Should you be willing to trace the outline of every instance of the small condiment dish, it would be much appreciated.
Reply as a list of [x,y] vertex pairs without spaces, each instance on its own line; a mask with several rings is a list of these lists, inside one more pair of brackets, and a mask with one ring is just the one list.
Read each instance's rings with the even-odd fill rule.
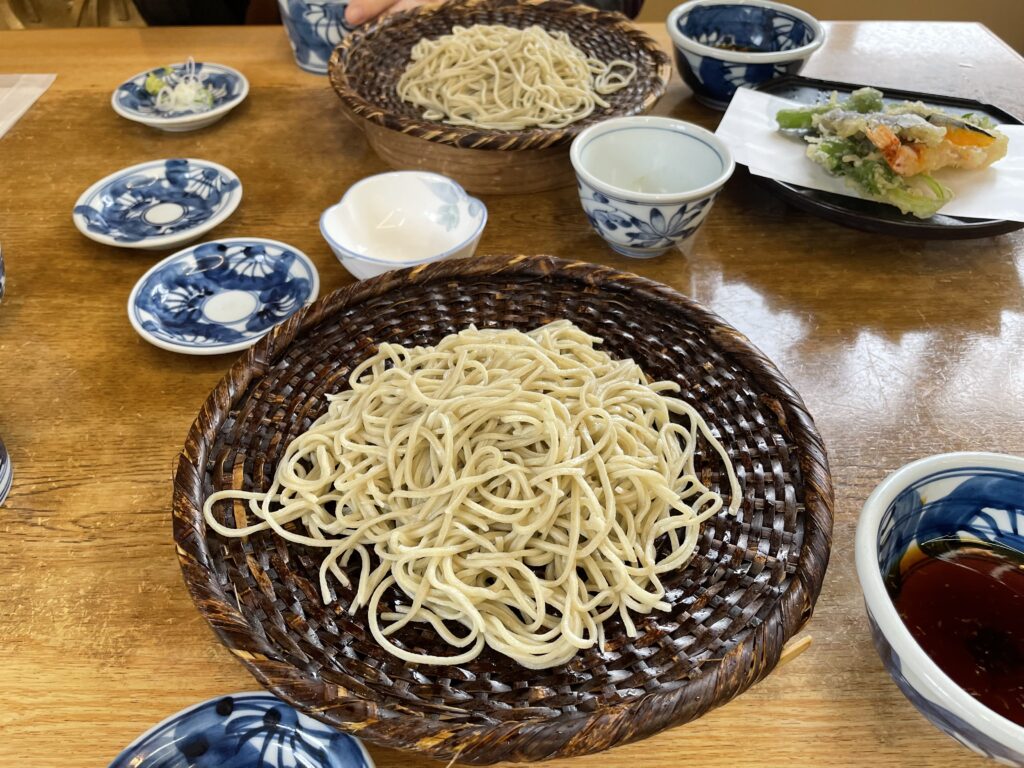
[[810,57],[825,42],[825,29],[813,16],[797,8],[768,0],[692,0],[676,7],[670,12],[666,24],[674,48],[676,63],[682,77],[699,101],[712,108],[724,110],[738,87],[754,87],[771,79],[799,73]]
[[[206,62],[184,62],[142,72],[130,78],[116,88],[112,95],[111,104],[117,114],[127,119],[167,132],[184,132],[197,130],[215,123],[240,104],[248,96],[249,82],[239,71],[224,65]],[[177,79],[189,72],[189,67],[213,92],[213,100],[211,108],[200,111],[189,109],[173,111],[162,111],[157,108],[156,95],[146,89],[146,82],[151,76],[162,77],[169,72]]]
[[148,250],[170,249],[195,240],[228,218],[239,205],[242,195],[241,181],[233,172],[219,164],[199,159],[175,158],[142,163],[119,171],[97,182],[81,195],[73,209],[73,222],[83,235],[102,244]]
[[128,298],[128,315],[133,328],[147,341],[163,349],[192,355],[209,355],[236,352],[247,348],[298,310],[316,299],[319,288],[319,274],[308,257],[296,248],[278,241],[261,238],[228,238],[191,246],[172,255],[155,265],[137,282]]
[[923,649],[902,620],[886,585],[886,577],[895,569],[909,549],[938,539],[988,542],[1022,552],[1024,544],[1020,531],[1024,525],[1024,458],[990,453],[952,453],[927,457],[904,466],[880,482],[864,504],[856,532],[856,564],[874,644],[886,668],[901,691],[931,723],[970,749],[1007,765],[1024,766],[1024,728],[989,709],[950,678]]
[[709,131],[690,123],[663,117],[635,116],[610,119],[587,128],[573,141],[569,156],[576,172],[581,204],[593,228],[615,251],[630,257],[647,258],[660,255],[674,246],[686,247],[710,212],[716,195],[733,173],[735,165],[731,154],[725,144]]
[[473,256],[487,220],[487,209],[481,201],[468,195],[456,181],[442,175],[419,171],[395,171],[368,177],[350,187],[338,203],[324,211],[320,220],[321,233],[345,268],[356,278],[365,279],[392,270],[448,259]]
[[138,737],[114,759],[108,768],[227,768],[234,767],[260,768],[373,768],[374,762],[357,738],[311,718],[266,692],[232,694],[213,698],[182,710],[159,723]]

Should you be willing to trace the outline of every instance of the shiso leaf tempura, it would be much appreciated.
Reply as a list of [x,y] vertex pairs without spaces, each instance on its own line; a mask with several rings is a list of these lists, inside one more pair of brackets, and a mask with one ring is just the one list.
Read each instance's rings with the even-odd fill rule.
[[780,131],[806,131],[807,156],[831,174],[844,178],[847,184],[871,199],[892,205],[919,218],[929,218],[954,197],[952,191],[930,175],[940,168],[980,169],[990,165],[1005,156],[1009,139],[987,118],[969,113],[958,117],[919,102],[883,103],[883,94],[874,88],[862,88],[855,91],[843,102],[834,91],[826,102],[805,107],[779,110],[776,119]]

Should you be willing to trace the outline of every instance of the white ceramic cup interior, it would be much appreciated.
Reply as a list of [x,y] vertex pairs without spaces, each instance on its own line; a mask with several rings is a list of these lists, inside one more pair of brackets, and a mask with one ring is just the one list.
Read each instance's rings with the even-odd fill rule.
[[695,199],[712,193],[728,179],[734,168],[734,162],[727,147],[709,131],[692,124],[668,118],[642,116],[612,119],[593,126],[580,134],[575,141],[571,151],[573,165],[582,178],[596,188],[616,194],[630,196],[642,202],[663,202],[662,198]]
[[349,254],[377,262],[408,264],[444,255],[466,245],[479,235],[487,216],[482,208],[474,215],[467,194],[450,179],[434,174],[418,172],[390,172],[366,178],[349,189],[340,203],[325,211],[320,227],[328,241]]

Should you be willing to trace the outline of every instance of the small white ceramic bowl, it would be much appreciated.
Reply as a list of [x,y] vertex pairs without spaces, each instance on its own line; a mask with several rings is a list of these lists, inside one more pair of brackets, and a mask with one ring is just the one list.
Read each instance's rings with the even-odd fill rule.
[[990,540],[1021,551],[1024,547],[1024,458],[991,453],[952,453],[927,457],[902,467],[879,484],[864,504],[856,532],[856,564],[875,646],[886,668],[902,692],[929,721],[967,747],[1005,765],[1024,766],[1024,728],[990,710],[954,682],[923,650],[900,618],[884,581],[911,544],[952,537]]
[[419,171],[395,171],[368,177],[350,187],[338,203],[324,211],[320,220],[321,233],[345,268],[358,279],[365,279],[389,271],[451,258],[465,258],[473,255],[487,220],[487,209],[481,201],[468,195],[456,181],[442,175]]
[[663,117],[635,116],[609,119],[587,128],[578,135],[571,146],[570,158],[576,173],[581,203],[594,230],[616,251],[626,256],[645,258],[656,256],[675,246],[685,247],[710,212],[715,196],[734,171],[735,163],[726,145],[712,133],[694,124]]
[[154,96],[144,89],[148,74],[168,69],[179,76],[184,73],[189,65],[185,63],[178,63],[138,73],[121,84],[112,94],[111,103],[115,112],[125,118],[166,132],[185,132],[197,130],[215,123],[244,101],[249,91],[249,82],[240,72],[228,66],[207,62],[193,62],[196,74],[204,79],[205,83],[214,89],[215,95],[212,108],[202,112],[188,111],[165,113],[157,110]]
[[724,110],[738,87],[754,87],[771,79],[799,73],[810,57],[825,41],[825,29],[813,16],[797,8],[768,0],[692,0],[674,8],[667,18],[666,26],[674,48],[677,68],[697,99],[708,106]]

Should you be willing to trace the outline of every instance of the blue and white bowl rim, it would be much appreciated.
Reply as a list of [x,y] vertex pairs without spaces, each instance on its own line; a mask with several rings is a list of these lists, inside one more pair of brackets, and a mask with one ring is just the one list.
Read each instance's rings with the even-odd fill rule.
[[320,282],[318,270],[307,254],[292,245],[272,239],[259,237],[235,237],[231,238],[219,238],[199,243],[193,243],[163,259],[146,271],[136,282],[130,292],[127,302],[127,313],[133,329],[144,339],[155,346],[168,351],[198,355],[218,355],[242,351],[249,348],[261,338],[271,333],[276,326],[245,340],[223,345],[197,347],[174,343],[156,336],[144,329],[136,316],[136,302],[139,292],[151,276],[176,260],[188,254],[203,245],[213,243],[226,245],[245,244],[257,244],[274,246],[292,252],[308,268],[310,275],[310,294],[304,301],[302,307],[306,307],[315,302],[319,295]]
[[[112,762],[116,762],[121,758],[140,747],[171,724],[187,716],[202,707],[225,698],[256,698],[265,700],[275,705],[295,709],[288,703],[266,691],[248,691],[217,696],[198,702],[166,717],[149,728],[122,749]],[[358,745],[367,768],[374,768],[374,763],[361,740],[351,734],[345,734]],[[299,710],[295,710],[299,717],[300,721],[310,717]]]
[[1024,728],[990,710],[954,682],[922,649],[900,618],[885,585],[878,558],[878,538],[881,521],[892,502],[913,483],[933,473],[957,469],[978,469],[995,468],[1024,473],[1024,458],[1003,454],[983,452],[956,452],[929,456],[907,464],[886,477],[874,490],[865,502],[858,523],[855,542],[856,569],[868,611],[905,669],[912,669],[915,678],[925,681],[930,686],[928,698],[941,701],[970,724],[990,737],[1024,755]]
[[[670,13],[666,22],[667,31],[675,46],[696,54],[733,63],[762,64],[783,62],[806,58],[823,45],[826,39],[825,27],[812,15],[798,8],[769,0],[691,0],[674,8]],[[699,43],[682,32],[680,20],[697,6],[742,5],[767,8],[791,15],[803,22],[814,32],[811,42],[799,47],[783,51],[746,52],[721,49]]]
[[[713,133],[695,124],[673,118],[650,116],[628,116],[608,119],[590,126],[582,131],[573,141],[570,150],[570,160],[579,179],[596,190],[621,202],[644,205],[670,205],[699,200],[712,195],[728,181],[735,169],[735,161],[726,144]],[[590,142],[600,136],[626,129],[637,128],[667,131],[682,134],[700,142],[714,151],[722,161],[723,170],[715,180],[699,188],[683,192],[661,193],[643,193],[614,186],[597,179],[582,163],[582,152]]]
[[[183,160],[190,165],[211,168],[217,171],[224,177],[237,183],[229,193],[223,205],[209,218],[198,223],[193,227],[165,235],[144,238],[131,246],[148,248],[171,247],[186,242],[212,229],[227,219],[237,208],[242,198],[242,183],[238,176],[225,166],[214,162],[196,158],[163,158],[133,165],[112,173],[96,182],[80,195],[72,210],[81,205],[88,206],[93,198],[103,187],[124,176],[153,169],[160,169],[162,175],[169,160]],[[101,243],[124,247],[125,244],[108,235],[91,231],[83,223],[84,217],[73,211],[73,220],[79,231],[87,237]]]
[[[319,226],[321,234],[331,247],[348,258],[378,265],[388,265],[394,269],[414,266],[441,260],[461,250],[478,238],[482,232],[488,220],[488,208],[479,198],[471,197],[462,186],[452,178],[432,172],[412,170],[392,171],[373,175],[360,180],[348,188],[339,201],[325,210],[320,217]],[[327,233],[326,220],[331,212],[343,206],[351,194],[361,186],[385,176],[408,175],[424,178],[431,178],[451,185],[467,197],[468,201],[474,201],[479,205],[481,212],[480,221],[475,231],[461,243],[440,253],[417,259],[400,261],[378,259],[353,251],[339,243]]]
[[115,88],[111,97],[111,105],[116,113],[127,119],[169,125],[178,125],[207,120],[222,115],[235,107],[247,97],[249,90],[249,82],[245,76],[235,68],[214,62],[196,61],[195,63],[212,70],[219,70],[223,74],[228,74],[237,78],[242,86],[236,95],[230,95],[221,103],[210,110],[171,117],[166,117],[156,113],[143,113],[123,106],[118,103],[118,93],[122,87],[166,66],[175,67],[184,66],[187,62],[179,62],[148,69],[126,79]]

